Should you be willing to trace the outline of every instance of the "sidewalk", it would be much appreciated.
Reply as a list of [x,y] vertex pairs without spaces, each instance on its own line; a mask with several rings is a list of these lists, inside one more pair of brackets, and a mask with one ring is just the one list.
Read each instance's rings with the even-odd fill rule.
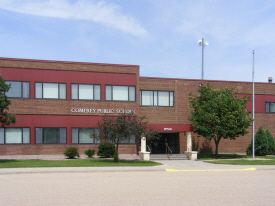
[[[193,172],[206,171],[226,171],[239,170],[251,168],[256,168],[256,170],[275,170],[275,166],[255,165],[227,165],[206,163],[201,161],[181,160],[158,160],[157,162],[163,164],[159,166],[143,167],[55,167],[33,168],[6,168],[0,169],[0,174],[23,174],[30,173],[28,174],[37,173],[61,173],[67,172],[67,173],[90,172],[163,172],[169,169],[175,171]],[[64,160],[64,155],[27,155],[25,156],[0,156],[0,160],[7,159],[37,159],[56,160],[60,159]],[[128,155],[123,157],[125,158],[131,159],[137,158],[136,155]],[[82,156],[81,158],[87,158]]]

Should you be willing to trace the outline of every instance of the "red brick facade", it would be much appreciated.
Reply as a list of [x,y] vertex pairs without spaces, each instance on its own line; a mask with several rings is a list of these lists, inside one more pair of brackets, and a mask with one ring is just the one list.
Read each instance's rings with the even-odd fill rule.
[[[71,128],[88,128],[95,127],[96,123],[101,119],[103,109],[110,110],[134,110],[139,115],[145,115],[150,125],[156,128],[162,133],[178,133],[177,149],[179,153],[183,153],[186,149],[187,140],[186,133],[193,130],[188,119],[190,113],[188,92],[196,94],[200,84],[204,85],[208,82],[216,88],[233,88],[238,90],[238,95],[243,96],[252,96],[252,82],[236,82],[178,79],[154,78],[139,77],[139,66],[86,63],[32,60],[0,58],[0,73],[5,80],[14,81],[25,81],[30,82],[30,99],[11,98],[12,104],[10,108],[10,112],[15,113],[18,120],[16,124],[9,127],[26,127],[30,128],[30,144],[25,145],[11,144],[0,144],[0,155],[17,154],[62,154],[67,147],[74,146],[79,148],[80,153],[89,148],[93,149],[97,149],[97,144],[71,144]],[[255,123],[256,131],[261,125],[265,129],[269,129],[274,136],[275,134],[275,113],[265,113],[265,102],[275,102],[275,84],[271,83],[255,83],[255,103]],[[155,107],[139,106],[139,90],[160,91],[174,91],[174,105],[170,107]],[[35,144],[35,127],[60,127],[67,129],[67,139],[66,144]],[[35,99],[35,93],[34,86],[36,82],[57,83],[66,83],[66,99],[62,100],[46,99]],[[71,84],[96,84],[101,86],[101,101],[87,101],[71,100]],[[105,101],[105,85],[136,86],[136,102],[110,101]],[[227,140],[221,140],[219,147],[219,153],[244,153],[246,148],[250,142],[252,137],[252,128],[248,128],[250,133],[233,141]],[[199,152],[210,153],[214,152],[215,146],[214,142],[208,141],[202,137],[198,138],[195,134],[192,134],[192,144],[193,150],[198,150]],[[122,144],[119,148],[120,153],[134,154],[138,152],[139,144],[137,139],[137,144]],[[73,112],[75,108],[92,109],[98,112]],[[251,102],[249,102],[246,109],[251,110],[252,106]],[[107,115],[116,116],[115,112]]]

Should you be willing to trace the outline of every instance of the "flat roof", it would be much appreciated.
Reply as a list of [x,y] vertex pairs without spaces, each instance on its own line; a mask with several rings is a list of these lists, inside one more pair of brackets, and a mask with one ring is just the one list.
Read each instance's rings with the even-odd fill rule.
[[81,62],[67,61],[51,60],[47,60],[31,59],[14,58],[2,57],[0,57],[0,60],[5,60],[16,61],[20,61],[35,62],[39,62],[54,63],[71,64],[76,64],[91,65],[95,65],[110,66],[114,66],[131,67],[138,67],[139,69],[139,65],[135,65],[119,64],[103,63],[99,63],[85,62]]

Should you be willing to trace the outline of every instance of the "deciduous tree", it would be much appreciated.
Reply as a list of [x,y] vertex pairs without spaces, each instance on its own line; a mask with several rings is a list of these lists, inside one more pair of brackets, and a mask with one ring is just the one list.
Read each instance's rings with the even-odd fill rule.
[[92,133],[91,132],[91,137],[98,139],[105,139],[105,141],[109,141],[114,143],[116,144],[116,148],[117,152],[118,150],[119,143],[124,142],[122,141],[128,140],[134,136],[138,138],[140,138],[142,134],[143,135],[149,140],[155,137],[158,132],[147,125],[146,117],[145,116],[141,116],[141,117],[133,113],[121,113],[123,114],[118,114],[120,115],[116,117],[110,116],[103,116],[101,121],[97,122],[97,127],[101,130],[100,134],[96,134],[96,132]]
[[207,86],[201,86],[198,91],[200,95],[189,94],[190,105],[191,109],[191,115],[188,120],[192,123],[194,133],[204,137],[210,140],[213,138],[216,146],[215,153],[216,156],[218,153],[218,148],[221,138],[226,139],[235,140],[237,137],[242,136],[248,133],[247,128],[251,125],[252,119],[246,109],[246,105],[248,101],[247,97],[240,98],[235,95],[236,91],[232,89],[213,89],[213,85],[207,84]]

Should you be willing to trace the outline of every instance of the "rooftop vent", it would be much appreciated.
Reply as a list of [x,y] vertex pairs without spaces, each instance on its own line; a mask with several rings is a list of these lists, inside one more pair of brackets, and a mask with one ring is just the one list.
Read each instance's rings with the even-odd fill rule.
[[272,77],[269,77],[268,80],[269,83],[272,83],[273,79]]

